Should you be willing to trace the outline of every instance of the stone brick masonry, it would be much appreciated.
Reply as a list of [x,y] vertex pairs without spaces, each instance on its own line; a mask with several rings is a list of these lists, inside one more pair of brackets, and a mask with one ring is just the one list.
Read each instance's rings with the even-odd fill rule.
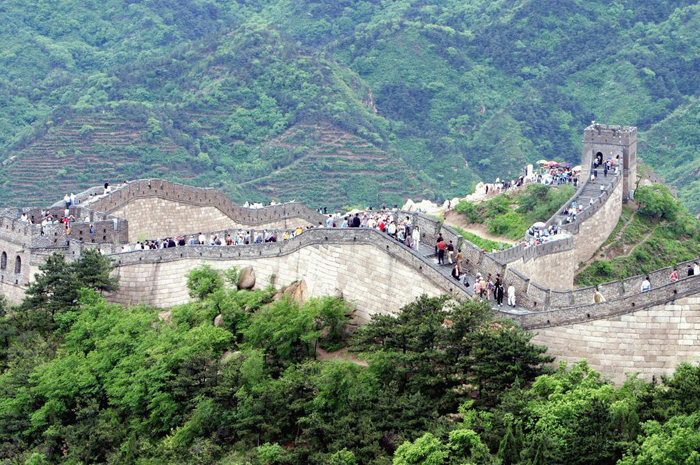
[[[211,206],[197,206],[181,202],[152,197],[135,199],[113,212],[113,215],[127,219],[129,226],[129,242],[136,242],[139,238],[152,239],[178,235],[250,227],[250,224],[241,223],[225,214],[218,208]],[[255,229],[285,229],[300,226],[305,227],[312,224],[306,219],[296,218],[283,218],[255,225]]]
[[558,360],[572,362],[586,358],[592,368],[611,378],[617,383],[623,383],[629,374],[639,373],[642,378],[649,380],[653,377],[672,373],[678,363],[682,361],[695,361],[700,355],[700,293],[693,297],[680,299],[672,303],[654,306],[647,309],[615,317],[587,322],[553,327],[537,330],[533,342],[548,346],[548,354],[556,356]]

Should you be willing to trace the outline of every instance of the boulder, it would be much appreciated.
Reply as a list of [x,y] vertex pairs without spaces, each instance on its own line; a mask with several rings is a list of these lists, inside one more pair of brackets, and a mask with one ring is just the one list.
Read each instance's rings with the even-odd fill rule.
[[223,363],[228,361],[235,357],[236,357],[242,352],[238,351],[234,351],[228,350],[219,359],[220,363]]
[[214,326],[219,327],[223,327],[224,325],[223,318],[222,314],[220,314],[216,316],[214,320]]
[[256,278],[254,270],[252,267],[248,266],[243,269],[240,274],[238,285],[238,289],[249,289],[247,290],[253,289],[256,283]]
[[307,295],[308,289],[305,279],[291,284],[284,290],[284,295],[289,295],[292,301],[300,303],[304,303],[308,297]]
[[280,300],[285,296],[289,296],[292,301],[302,304],[308,299],[308,289],[307,285],[304,280],[296,281],[285,287],[281,289],[274,295],[273,300]]
[[173,321],[172,316],[172,312],[169,310],[165,310],[158,313],[158,318],[160,321],[164,321],[167,323],[172,323]]

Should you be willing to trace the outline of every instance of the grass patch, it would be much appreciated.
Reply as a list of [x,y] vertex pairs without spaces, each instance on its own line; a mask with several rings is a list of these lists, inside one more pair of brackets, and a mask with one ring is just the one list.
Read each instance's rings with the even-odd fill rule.
[[542,185],[529,185],[522,191],[517,193],[511,192],[499,195],[485,202],[479,204],[463,201],[456,205],[455,210],[460,214],[464,215],[469,223],[484,224],[490,234],[515,240],[521,239],[529,227],[535,222],[546,221],[563,205],[572,197],[575,192],[573,186],[560,186],[555,188]]
[[507,243],[499,242],[484,238],[475,234],[458,227],[452,225],[452,228],[460,234],[466,240],[470,242],[475,245],[481,249],[485,249],[488,253],[495,249],[496,250],[508,248],[511,246]]

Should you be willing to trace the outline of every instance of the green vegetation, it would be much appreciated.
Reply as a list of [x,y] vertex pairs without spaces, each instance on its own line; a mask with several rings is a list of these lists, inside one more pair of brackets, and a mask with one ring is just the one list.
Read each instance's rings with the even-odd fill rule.
[[461,228],[454,226],[450,226],[454,229],[465,239],[475,245],[479,248],[490,252],[494,250],[509,248],[509,246],[507,243],[499,242],[484,238],[468,231],[466,231]]
[[[0,318],[0,460],[4,463],[97,463],[288,464],[395,464],[615,464],[682,463],[697,452],[700,367],[683,363],[661,386],[632,378],[617,389],[582,362],[553,369],[543,347],[530,344],[531,335],[507,320],[493,321],[493,311],[482,302],[457,303],[448,299],[422,297],[401,309],[396,316],[379,315],[350,334],[346,327],[352,308],[343,300],[327,297],[298,304],[271,288],[255,291],[239,290],[221,277],[238,274],[201,267],[189,273],[188,288],[198,299],[161,316],[155,308],[109,305],[96,291],[77,281],[62,282],[61,290],[80,297],[67,309],[57,311],[62,325],[46,326],[35,315],[45,313],[54,293],[46,286],[43,301],[39,291]],[[60,260],[52,255],[52,266],[44,268],[38,279],[45,283],[56,278]],[[79,267],[97,277],[103,274],[105,262],[90,259]],[[319,360],[321,349],[345,348],[334,356]],[[361,361],[342,355],[349,348]]]
[[[646,273],[681,262],[694,259],[700,256],[700,224],[670,193],[668,187],[657,184],[638,188],[634,198],[640,206],[636,212],[628,206],[623,207],[623,211],[618,224],[609,238],[595,255],[595,259],[582,268],[575,278],[575,284],[579,286],[590,286],[617,279],[621,279]],[[682,274],[686,270],[678,270]]]
[[[558,157],[579,164],[581,131],[591,120],[640,126],[640,155],[676,185],[693,212],[699,208],[697,171],[698,47],[692,40],[700,22],[700,6],[687,0],[573,0],[563,4],[478,0],[378,1],[206,0],[164,2],[41,0],[31,3],[9,0],[2,3],[4,21],[0,27],[0,160],[8,162],[0,173],[0,203],[42,204],[56,191],[74,190],[112,180],[154,176],[223,189],[237,200],[298,199],[313,205],[332,202],[333,206],[402,203],[406,196],[439,199],[465,194],[478,179],[513,178],[525,162]],[[499,228],[518,227],[514,218],[507,218]]]
[[[455,206],[455,210],[466,217],[470,223],[485,224],[490,234],[516,240],[522,239],[526,231],[533,223],[546,221],[563,205],[574,195],[574,186],[565,185],[554,188],[541,185],[529,185],[520,193],[509,192],[498,195],[485,202],[477,204],[466,201],[461,201]],[[466,240],[472,240],[465,236]]]

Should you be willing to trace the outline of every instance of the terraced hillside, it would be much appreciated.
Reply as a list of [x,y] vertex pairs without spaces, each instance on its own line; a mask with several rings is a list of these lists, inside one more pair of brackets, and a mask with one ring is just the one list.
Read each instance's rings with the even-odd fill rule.
[[174,163],[179,159],[187,159],[188,153],[160,134],[157,129],[137,119],[127,119],[113,114],[101,113],[80,115],[59,123],[49,129],[46,134],[25,146],[4,163],[2,175],[8,188],[0,192],[0,201],[22,205],[43,205],[41,192],[49,192],[55,195],[62,192],[79,191],[107,180],[114,182],[144,176],[158,176],[166,173],[173,177],[173,166],[177,177],[184,179],[194,177],[189,163]]
[[[287,154],[289,162],[268,175],[243,183],[270,197],[284,199],[301,195],[296,199],[313,204],[323,198],[328,205],[349,205],[352,201],[373,205],[401,203],[405,195],[413,195],[422,192],[421,183],[402,159],[385,151],[358,137],[324,122],[320,125],[300,124],[294,126],[280,136],[265,144],[272,151],[276,150]],[[302,181],[304,190],[300,189]]]

